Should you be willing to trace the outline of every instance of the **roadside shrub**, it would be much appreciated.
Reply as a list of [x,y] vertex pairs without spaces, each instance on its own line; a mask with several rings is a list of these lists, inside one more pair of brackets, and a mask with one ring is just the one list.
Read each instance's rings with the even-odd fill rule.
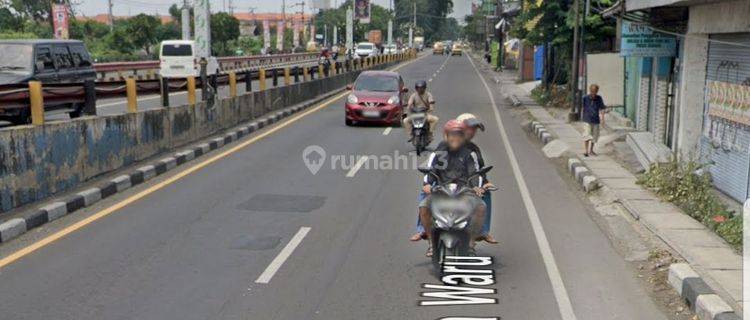
[[545,107],[562,108],[570,108],[569,91],[566,87],[562,86],[554,85],[547,87],[540,85],[531,90],[531,97],[540,105]]
[[672,202],[693,218],[699,221],[715,232],[737,250],[741,250],[742,242],[742,216],[733,214],[714,192],[710,174],[698,174],[699,171],[703,171],[703,166],[694,162],[685,162],[671,161],[671,162],[652,165],[649,171],[639,177],[638,183],[652,190],[664,200]]

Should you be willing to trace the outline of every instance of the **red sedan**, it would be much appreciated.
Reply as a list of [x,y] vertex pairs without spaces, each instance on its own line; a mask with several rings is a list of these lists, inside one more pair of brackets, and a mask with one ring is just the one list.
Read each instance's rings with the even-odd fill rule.
[[346,116],[346,125],[350,126],[357,123],[369,123],[401,126],[403,110],[407,99],[406,94],[409,90],[404,87],[404,81],[398,73],[385,71],[367,71],[360,74],[354,84],[346,87],[351,91],[345,104]]

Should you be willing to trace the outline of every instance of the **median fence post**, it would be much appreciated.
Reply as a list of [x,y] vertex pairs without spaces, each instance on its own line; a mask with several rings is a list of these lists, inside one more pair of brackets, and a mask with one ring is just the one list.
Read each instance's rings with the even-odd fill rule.
[[97,112],[96,107],[96,91],[95,84],[94,80],[85,80],[84,83],[84,91],[85,97],[83,110],[83,114],[88,115],[96,115]]
[[[127,110],[129,113],[133,113],[137,112],[137,92],[136,79],[132,77],[126,78],[126,86],[127,106]],[[189,81],[188,84],[189,86]]]
[[324,78],[324,68],[322,64],[319,64],[318,67],[319,78],[321,79]]
[[307,66],[303,66],[303,81],[305,81],[305,82],[310,80],[309,77],[309,71]]
[[230,98],[231,96],[233,98],[237,96],[237,85],[236,74],[234,71],[230,71],[228,75],[229,75],[229,82]]
[[259,71],[259,91],[265,91],[266,89],[266,70],[261,68]]
[[289,67],[285,67],[284,70],[284,85],[287,86],[291,85],[290,69]]
[[167,107],[169,107],[169,79],[167,78],[162,77],[161,80],[161,90],[162,102],[162,106]]
[[43,94],[42,93],[42,83],[38,81],[28,81],[30,102],[32,125],[43,125],[45,120],[44,117]]
[[252,74],[250,70],[246,70],[244,73],[245,89],[246,92],[252,92]]

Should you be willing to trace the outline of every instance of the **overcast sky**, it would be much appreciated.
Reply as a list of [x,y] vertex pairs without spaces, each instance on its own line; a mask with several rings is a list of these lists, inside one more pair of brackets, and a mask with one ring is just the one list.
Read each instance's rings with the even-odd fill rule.
[[[152,13],[168,14],[168,8],[174,3],[182,3],[182,0],[113,0],[113,15],[135,15],[141,13]],[[282,0],[209,0],[213,11],[223,11],[230,1],[235,8],[235,12],[245,12],[249,11],[251,7],[255,7],[257,12],[280,12]],[[107,12],[107,6],[108,0],[78,0],[72,2],[80,4],[76,8],[79,13],[89,16]],[[461,23],[462,17],[469,13],[471,6],[471,0],[453,0],[455,8],[453,16],[457,17]],[[372,2],[388,8],[389,0],[373,0]],[[301,0],[286,0],[288,5],[292,3],[299,2]],[[332,4],[342,3],[344,0],[331,0]],[[298,7],[288,9],[288,12],[299,11]],[[306,8],[306,12],[310,12],[310,8]],[[308,5],[313,1],[307,0]]]

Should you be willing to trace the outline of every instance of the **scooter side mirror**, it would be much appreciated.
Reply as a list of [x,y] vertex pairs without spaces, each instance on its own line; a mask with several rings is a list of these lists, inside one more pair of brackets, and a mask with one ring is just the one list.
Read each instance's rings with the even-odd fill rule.
[[346,84],[346,90],[350,91],[353,90],[353,86],[352,84],[348,84],[347,86]]

